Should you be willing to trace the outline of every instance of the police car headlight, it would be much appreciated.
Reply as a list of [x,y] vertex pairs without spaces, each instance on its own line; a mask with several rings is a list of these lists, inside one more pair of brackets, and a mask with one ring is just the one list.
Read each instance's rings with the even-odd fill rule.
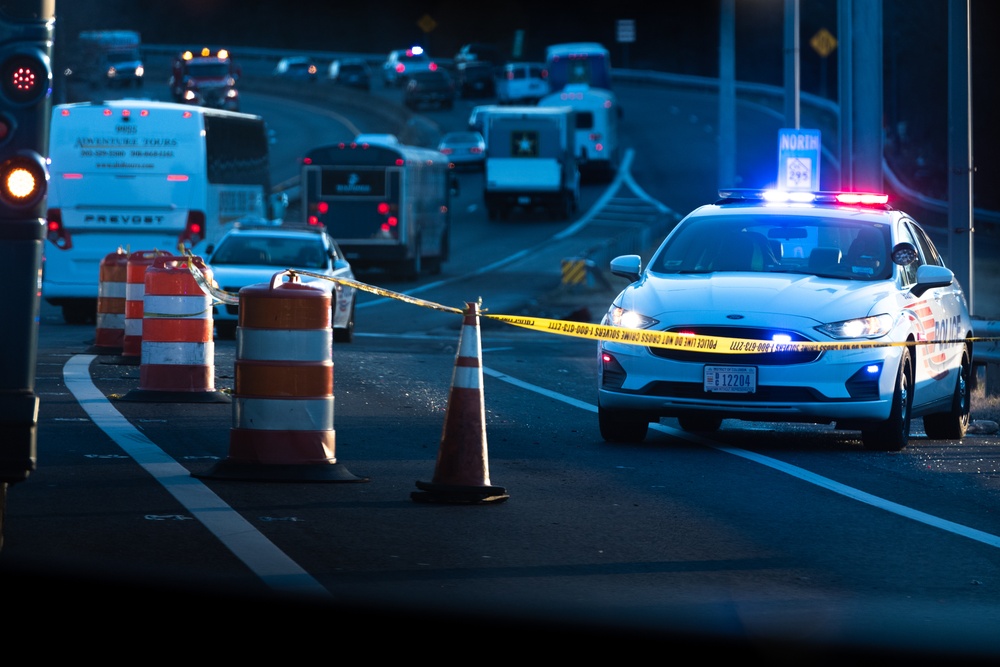
[[889,314],[878,315],[824,324],[815,328],[821,332],[833,338],[840,339],[876,338],[886,335],[892,329],[893,319]]
[[613,305],[602,320],[602,324],[606,325],[637,329],[649,328],[658,323],[658,320],[644,315],[636,311],[622,308]]

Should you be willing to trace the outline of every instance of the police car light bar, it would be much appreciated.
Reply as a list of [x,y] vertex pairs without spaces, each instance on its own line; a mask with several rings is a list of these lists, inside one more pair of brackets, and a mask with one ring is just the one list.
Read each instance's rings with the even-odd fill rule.
[[764,190],[735,188],[719,191],[720,200],[732,201],[755,201],[805,203],[836,203],[853,205],[884,206],[888,204],[888,195],[879,193],[830,192],[826,191],[815,192],[799,191]]

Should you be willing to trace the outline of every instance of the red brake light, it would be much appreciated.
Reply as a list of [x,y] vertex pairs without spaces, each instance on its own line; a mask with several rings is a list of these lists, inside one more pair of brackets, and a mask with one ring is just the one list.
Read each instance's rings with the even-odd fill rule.
[[47,239],[57,247],[63,250],[67,250],[72,248],[72,241],[70,236],[63,225],[61,215],[61,209],[55,208],[48,210],[47,223]]
[[193,246],[205,238],[204,232],[205,228],[205,215],[203,211],[192,210],[189,213],[186,227],[179,237],[179,242],[184,245]]

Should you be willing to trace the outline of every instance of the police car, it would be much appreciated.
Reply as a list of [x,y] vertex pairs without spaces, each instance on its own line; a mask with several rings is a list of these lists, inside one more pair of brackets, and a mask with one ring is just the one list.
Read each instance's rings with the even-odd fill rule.
[[[218,242],[206,248],[206,263],[217,286],[227,293],[238,294],[241,288],[251,285],[270,283],[275,274],[288,269],[298,269],[325,276],[355,280],[350,263],[345,259],[338,245],[323,226],[297,225],[289,223],[278,225],[237,223]],[[331,292],[331,316],[334,342],[352,342],[354,333],[356,289],[331,281],[303,275],[301,281]],[[234,338],[238,321],[239,305],[219,304],[214,306],[213,315],[217,336],[223,339]]]
[[718,202],[695,209],[670,232],[643,270],[638,254],[612,259],[611,272],[632,281],[614,300],[602,324],[673,335],[667,339],[692,343],[644,345],[602,340],[599,344],[599,424],[602,437],[609,442],[643,441],[650,422],[674,416],[685,431],[717,431],[724,419],[831,424],[837,429],[859,430],[866,450],[898,451],[908,444],[912,419],[922,417],[926,435],[933,439],[962,439],[968,428],[973,354],[972,327],[965,293],[924,229],[910,216],[889,206],[887,196],[878,194],[782,192],[737,189],[721,192]]

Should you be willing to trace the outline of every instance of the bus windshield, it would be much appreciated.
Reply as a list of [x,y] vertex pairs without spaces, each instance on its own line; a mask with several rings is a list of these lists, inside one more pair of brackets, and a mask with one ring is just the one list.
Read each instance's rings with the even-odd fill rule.
[[556,92],[568,85],[577,84],[585,84],[593,88],[611,89],[611,67],[609,53],[604,47],[598,44],[568,44],[564,45],[552,45],[547,52],[547,61],[548,79],[551,91]]

